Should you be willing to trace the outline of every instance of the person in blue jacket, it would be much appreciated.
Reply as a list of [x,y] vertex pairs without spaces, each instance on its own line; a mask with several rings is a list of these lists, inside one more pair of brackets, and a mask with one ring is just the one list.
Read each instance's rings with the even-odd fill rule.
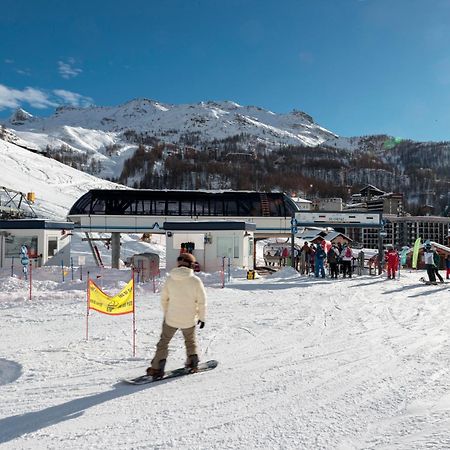
[[326,253],[320,244],[317,244],[316,248],[315,259],[315,277],[319,277],[319,273],[322,278],[325,278],[325,275],[324,262],[326,258]]

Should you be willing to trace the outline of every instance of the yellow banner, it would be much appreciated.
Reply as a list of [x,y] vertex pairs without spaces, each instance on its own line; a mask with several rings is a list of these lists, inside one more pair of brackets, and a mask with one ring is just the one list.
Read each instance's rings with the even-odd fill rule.
[[132,313],[134,308],[133,287],[133,279],[131,279],[121,292],[116,295],[111,297],[106,294],[91,280],[89,280],[89,308],[105,314],[114,315],[118,315]]

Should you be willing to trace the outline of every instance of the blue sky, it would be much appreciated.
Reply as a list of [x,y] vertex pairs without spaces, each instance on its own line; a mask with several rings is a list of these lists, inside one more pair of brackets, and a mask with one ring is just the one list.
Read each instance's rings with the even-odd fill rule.
[[0,17],[0,117],[7,117],[18,105],[36,115],[50,115],[59,104],[114,106],[140,96],[168,103],[187,103],[211,100],[232,100],[244,105],[256,105],[280,113],[298,109],[312,115],[317,123],[338,134],[346,136],[384,133],[397,137],[425,140],[450,140],[450,0],[130,0],[126,1],[82,0],[3,0]]

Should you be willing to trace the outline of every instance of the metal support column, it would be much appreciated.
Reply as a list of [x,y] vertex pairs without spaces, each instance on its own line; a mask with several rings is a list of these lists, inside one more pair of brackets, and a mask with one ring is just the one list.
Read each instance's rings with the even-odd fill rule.
[[381,275],[383,271],[384,257],[384,249],[383,240],[387,235],[387,233],[384,228],[386,223],[386,222],[383,218],[382,212],[380,215],[380,221],[381,227],[378,231],[378,274]]
[[114,268],[118,269],[119,267],[120,255],[120,238],[121,234],[118,232],[115,232],[111,233],[111,267]]

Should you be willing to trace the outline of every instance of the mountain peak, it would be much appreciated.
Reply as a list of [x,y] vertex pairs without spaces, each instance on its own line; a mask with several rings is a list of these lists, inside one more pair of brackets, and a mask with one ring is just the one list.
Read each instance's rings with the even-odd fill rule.
[[9,122],[13,125],[21,125],[28,121],[32,120],[34,119],[33,115],[21,108],[17,108],[11,116],[9,120]]
[[119,107],[129,108],[129,107],[146,112],[146,107],[148,108],[155,109],[163,111],[166,111],[170,108],[166,105],[155,100],[150,99],[141,97],[140,98],[136,98],[126,102],[120,105]]
[[314,123],[314,120],[311,115],[308,114],[302,111],[295,109],[294,108],[291,112],[291,114],[302,119],[306,120],[311,123]]

